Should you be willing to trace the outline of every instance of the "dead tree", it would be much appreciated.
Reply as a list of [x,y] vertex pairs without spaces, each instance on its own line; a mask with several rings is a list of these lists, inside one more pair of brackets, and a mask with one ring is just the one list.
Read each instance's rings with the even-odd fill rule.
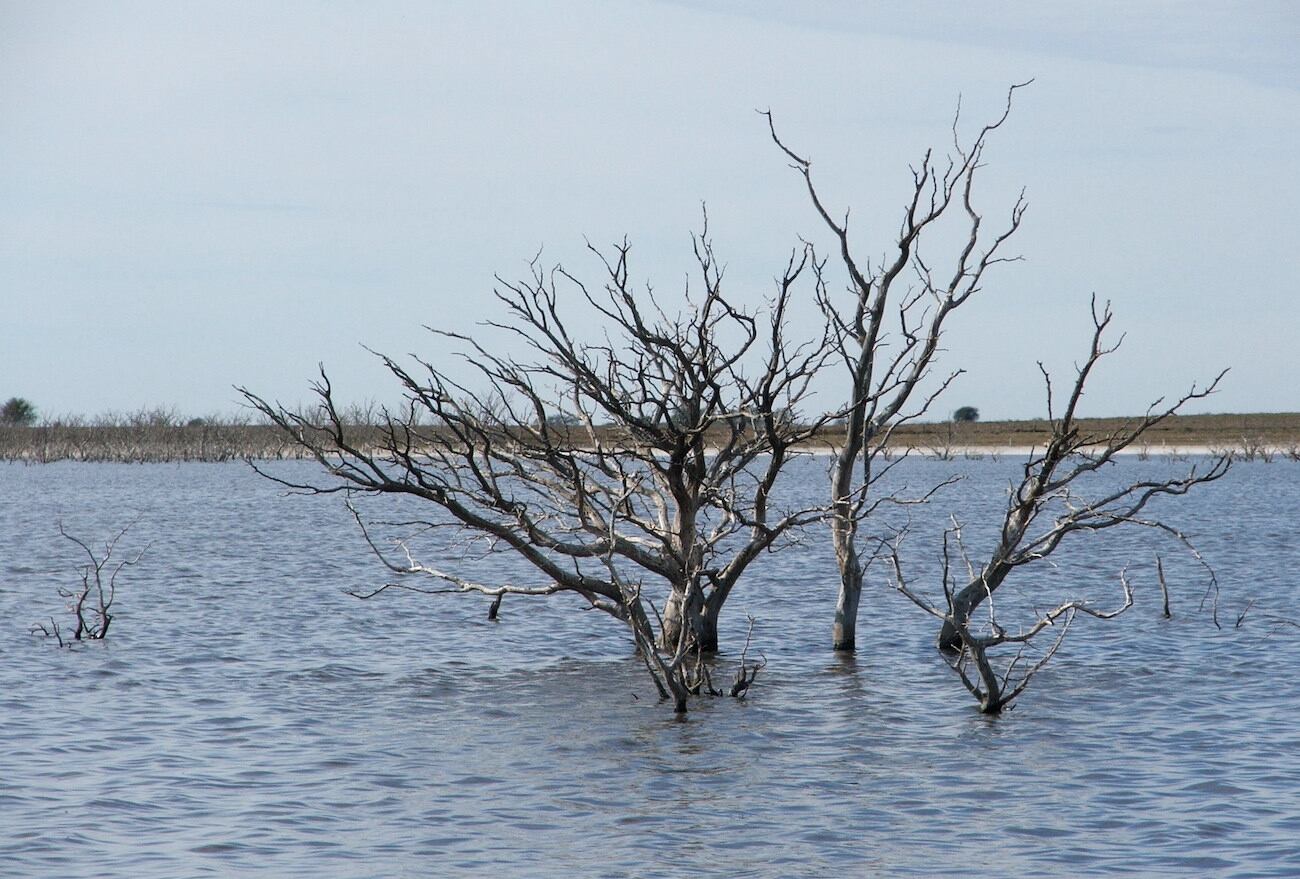
[[[1176,497],[1225,475],[1232,459],[1222,454],[1174,479],[1120,482],[1092,479],[1115,462],[1115,456],[1139,442],[1143,434],[1192,402],[1214,393],[1225,372],[1204,387],[1194,387],[1171,404],[1156,400],[1141,419],[1133,419],[1104,434],[1087,434],[1075,419],[1087,382],[1098,362],[1119,348],[1103,341],[1113,315],[1108,303],[1099,309],[1095,295],[1092,300],[1092,342],[1086,359],[1079,365],[1064,410],[1057,413],[1049,372],[1039,363],[1047,391],[1048,419],[1052,433],[1041,453],[1033,452],[1024,464],[1021,482],[1010,489],[1006,511],[993,552],[978,567],[967,554],[957,520],[943,535],[943,602],[932,601],[906,580],[899,553],[903,531],[882,547],[893,563],[894,587],[940,623],[939,646],[945,658],[986,714],[997,714],[1020,695],[1034,676],[1056,653],[1079,614],[1110,620],[1132,607],[1132,589],[1126,570],[1118,573],[1124,601],[1113,610],[1098,610],[1082,598],[1069,598],[1033,616],[1013,631],[997,616],[994,593],[1010,582],[1027,578],[1011,576],[1025,566],[1049,558],[1070,534],[1099,532],[1122,525],[1153,529],[1179,541],[1209,574],[1208,593],[1217,599],[1218,579],[1183,532],[1146,513],[1154,498]],[[1026,657],[1034,640],[1050,628],[1057,636],[1033,659]],[[1170,614],[1163,562],[1157,556],[1156,573],[1164,597],[1165,615]],[[1006,645],[1016,650],[1002,665],[995,653]]]
[[[465,335],[431,329],[441,342],[456,344],[477,378],[458,382],[443,367],[415,357],[406,363],[378,354],[403,391],[404,407],[383,412],[363,435],[341,414],[325,370],[313,387],[319,402],[314,412],[289,411],[241,388],[246,400],[323,466],[326,476],[307,485],[265,472],[282,485],[317,494],[405,495],[428,503],[439,514],[405,525],[420,529],[454,528],[527,560],[538,577],[530,583],[486,583],[445,566],[423,564],[404,542],[393,555],[358,513],[368,541],[393,572],[429,577],[444,584],[428,591],[478,593],[489,596],[570,593],[625,622],[660,691],[683,712],[690,693],[713,689],[702,655],[717,649],[718,614],[750,564],[823,513],[819,508],[778,509],[770,498],[786,465],[826,419],[804,424],[793,416],[829,351],[829,335],[794,343],[786,338],[787,309],[799,278],[819,270],[810,246],[792,253],[766,310],[750,313],[723,294],[723,273],[708,238],[706,230],[693,240],[698,292],[688,291],[683,311],[669,312],[649,290],[634,290],[626,241],[606,252],[588,246],[602,267],[602,288],[594,289],[559,265],[547,272],[535,259],[525,280],[499,283],[495,293],[507,316],[486,326],[505,334],[515,354],[504,355]],[[572,334],[560,300],[582,302],[603,324],[603,336],[585,342]]]
[[[900,534],[884,549],[893,562],[895,587],[913,603],[941,622],[939,645],[947,661],[986,713],[998,713],[1011,703],[1058,650],[1072,622],[1081,614],[1100,619],[1114,618],[1132,606],[1133,596],[1126,569],[1118,574],[1123,593],[1123,604],[1111,610],[1096,609],[1081,597],[1058,601],[1047,612],[1037,612],[1013,632],[995,612],[995,594],[1008,583],[1028,581],[1019,569],[1052,556],[1068,535],[1099,532],[1122,525],[1153,529],[1180,542],[1207,571],[1210,592],[1217,595],[1217,578],[1184,533],[1147,513],[1147,507],[1158,497],[1181,496],[1195,487],[1220,479],[1229,469],[1230,457],[1220,456],[1192,468],[1181,477],[1118,483],[1091,478],[1115,462],[1115,456],[1140,440],[1144,433],[1191,402],[1213,393],[1224,373],[1202,388],[1194,387],[1170,405],[1154,402],[1143,417],[1130,420],[1104,435],[1089,435],[1080,428],[1076,415],[1086,383],[1098,362],[1119,347],[1105,344],[1103,337],[1113,317],[1108,305],[1099,309],[1094,296],[1092,308],[1093,333],[1088,357],[1077,367],[1074,383],[1063,411],[1056,412],[1050,376],[1042,365],[1051,435],[1043,451],[1031,453],[1024,465],[1022,481],[1011,489],[997,544],[980,566],[971,561],[962,542],[960,525],[955,521],[943,536],[942,602],[931,601],[905,578],[899,555]],[[1033,660],[1026,658],[1032,641],[1050,628],[1057,637]],[[1017,650],[999,670],[994,653],[1006,644]],[[1163,564],[1157,557],[1157,579],[1165,592]],[[954,551],[960,554],[962,565],[955,564]]]
[[[1114,462],[1115,456],[1140,440],[1147,431],[1178,412],[1188,403],[1214,393],[1226,370],[1204,387],[1195,386],[1171,404],[1156,400],[1143,417],[1128,420],[1107,434],[1088,434],[1077,423],[1077,411],[1087,381],[1099,360],[1118,349],[1121,339],[1109,347],[1102,339],[1113,317],[1108,303],[1099,310],[1094,296],[1091,309],[1093,328],[1090,352],[1078,369],[1063,411],[1056,412],[1050,376],[1040,362],[1039,367],[1045,382],[1051,435],[1042,452],[1032,454],[1024,465],[1022,481],[1010,492],[999,541],[989,558],[953,596],[938,640],[941,650],[960,651],[963,637],[961,631],[977,607],[995,593],[1016,569],[1048,557],[1068,535],[1096,532],[1122,525],[1156,529],[1182,542],[1195,556],[1195,551],[1183,533],[1161,521],[1143,515],[1150,502],[1158,497],[1183,495],[1195,487],[1221,478],[1229,468],[1231,458],[1224,454],[1192,467],[1180,478],[1145,480],[1085,492],[1085,481]],[[1044,518],[1051,522],[1038,528]]]
[[[953,614],[956,584],[952,554],[955,547],[960,553],[969,572],[971,566],[962,544],[960,524],[954,520],[952,527],[944,532],[942,583],[947,606],[936,607],[907,584],[899,557],[897,537],[891,549],[896,588],[920,608],[946,624],[952,623],[960,638],[960,648],[944,655],[948,664],[979,703],[982,714],[999,714],[1023,692],[1033,677],[1057,652],[1075,618],[1080,614],[1100,619],[1114,618],[1133,606],[1133,593],[1125,569],[1118,574],[1124,597],[1122,604],[1111,610],[1094,609],[1083,599],[1071,599],[1043,613],[1036,613],[1030,622],[1015,632],[1009,631],[997,618],[991,597],[987,604],[987,616],[983,626],[974,625],[970,617],[958,619]],[[1032,659],[1026,653],[1035,638],[1050,628],[1056,636],[1046,649]],[[1017,651],[999,667],[994,651],[1004,645],[1013,645]]]
[[[116,595],[117,578],[124,569],[137,565],[147,550],[147,546],[125,560],[115,562],[114,554],[120,540],[135,523],[128,525],[106,542],[102,555],[98,555],[85,541],[67,532],[60,521],[58,528],[60,535],[78,546],[86,555],[88,562],[79,568],[80,586],[71,589],[60,588],[57,593],[67,601],[67,609],[72,614],[74,625],[71,637],[72,642],[104,639],[114,618],[111,611]],[[48,629],[43,623],[32,626],[32,632],[55,637],[60,646],[65,646],[64,634],[57,621],[51,618]]]
[[[954,120],[953,155],[941,161],[928,150],[913,174],[913,190],[904,210],[896,242],[878,265],[858,255],[850,239],[848,212],[838,220],[813,182],[811,161],[790,149],[778,136],[770,112],[767,116],[772,138],[803,179],[814,208],[833,237],[849,285],[846,306],[828,294],[826,283],[817,284],[817,300],[831,328],[836,355],[847,372],[846,441],[838,451],[831,473],[833,514],[830,523],[840,576],[833,630],[834,650],[855,650],[856,625],[866,566],[859,544],[861,524],[882,505],[908,501],[895,494],[877,494],[880,481],[895,462],[884,455],[895,428],[924,414],[960,371],[953,372],[933,387],[926,384],[936,360],[944,326],[950,315],[979,291],[990,268],[1018,258],[1001,256],[1003,246],[1019,228],[1026,206],[1023,191],[1013,204],[1006,223],[989,235],[975,206],[973,188],[989,135],[1007,120],[1015,91],[1028,82],[1010,88],[1005,109],[997,120],[983,127],[972,141],[963,146]],[[921,248],[928,234],[945,227],[945,219],[964,231],[964,244],[942,274]]]

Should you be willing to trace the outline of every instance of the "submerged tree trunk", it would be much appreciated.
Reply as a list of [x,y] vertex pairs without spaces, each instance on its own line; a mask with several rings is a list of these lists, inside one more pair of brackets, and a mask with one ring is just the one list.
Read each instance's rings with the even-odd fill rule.
[[695,632],[696,646],[699,651],[706,653],[718,653],[718,619],[721,607],[720,603],[716,608],[707,604],[696,621]]
[[663,608],[658,645],[661,650],[671,652],[680,641],[685,623],[685,593],[673,587]]
[[638,595],[624,600],[626,620],[633,633],[637,653],[649,672],[662,699],[674,701],[674,714],[685,715],[688,709],[687,700],[691,692],[677,667],[667,662],[655,651],[654,638],[654,629],[646,615],[644,605]]
[[1000,714],[1007,701],[1004,697],[1002,682],[993,668],[983,644],[972,645],[972,653],[983,688],[981,693],[977,693],[981,714]]
[[834,536],[841,579],[837,600],[833,625],[833,651],[856,651],[856,627],[864,574],[852,537],[842,533],[842,528],[837,524],[834,531]]
[[953,609],[939,629],[939,649],[947,653],[955,653],[962,648],[962,636],[957,627],[958,621],[965,625],[970,622],[971,611],[975,609],[974,597],[970,596],[970,586],[968,585],[953,597]]
[[832,479],[833,503],[833,517],[831,522],[832,542],[835,550],[840,579],[832,631],[833,651],[851,652],[856,650],[856,626],[864,575],[856,543],[857,523],[853,506],[849,499],[852,495],[854,471],[869,435],[862,425],[866,418],[865,410],[854,413],[850,418],[848,436],[845,446],[839,453]]
[[676,650],[685,632],[689,629],[692,650],[707,653],[716,653],[718,649],[718,621],[722,605],[721,601],[705,601],[700,590],[696,585],[683,590],[673,589],[665,606],[659,642],[660,648],[671,652]]
[[849,588],[842,582],[835,613],[832,635],[833,635],[833,651],[852,652],[856,650],[856,625],[861,591],[860,584],[853,588]]
[[972,614],[986,598],[1002,584],[1010,570],[1010,566],[1003,564],[992,564],[955,594],[952,599],[951,611],[942,624],[937,643],[938,648],[943,651],[958,651],[962,645],[962,638],[958,628],[968,626]]

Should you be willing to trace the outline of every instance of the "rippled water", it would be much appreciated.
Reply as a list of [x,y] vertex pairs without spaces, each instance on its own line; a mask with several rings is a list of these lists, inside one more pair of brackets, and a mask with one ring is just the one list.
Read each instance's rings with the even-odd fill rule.
[[[1115,622],[1081,621],[1060,653],[1007,717],[985,719],[932,651],[932,623],[881,587],[868,593],[857,659],[839,660],[827,650],[834,567],[821,539],[764,560],[727,606],[723,636],[733,660],[749,613],[757,619],[753,641],[770,661],[747,701],[701,700],[682,723],[657,698],[614,621],[565,601],[506,600],[500,624],[486,622],[484,600],[391,593],[364,603],[342,592],[385,582],[339,502],[283,496],[240,464],[0,466],[0,876],[610,876],[987,875],[1300,876],[1300,630],[1270,623],[1267,614],[1298,617],[1300,465],[1249,463],[1165,513],[1192,534],[1224,583],[1219,630],[1198,607],[1204,578],[1175,547],[1139,533],[1066,548],[1037,584],[1116,599],[1115,574],[1126,561],[1148,564],[1157,546],[1169,562],[1175,619],[1162,621],[1152,574],[1135,565],[1136,608]],[[139,515],[123,546],[152,544],[142,564],[125,575],[109,640],[70,651],[26,632],[29,625],[62,610],[55,588],[70,581],[75,554],[55,526],[99,540]],[[907,461],[899,476],[919,483],[955,470],[968,477],[930,510],[916,511],[910,561],[924,582],[928,543],[950,510],[962,516],[973,547],[986,539],[1015,461]],[[1169,468],[1171,464],[1124,461],[1120,478]],[[821,486],[820,463],[806,460],[809,485]],[[1257,600],[1240,629],[1232,626],[1248,599]]]

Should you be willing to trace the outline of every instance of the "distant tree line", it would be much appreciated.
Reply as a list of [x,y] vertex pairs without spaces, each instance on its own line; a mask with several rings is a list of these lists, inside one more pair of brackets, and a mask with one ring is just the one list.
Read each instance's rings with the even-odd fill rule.
[[57,461],[122,462],[221,461],[255,457],[265,459],[302,457],[303,451],[272,426],[249,416],[183,417],[173,409],[162,407],[148,408],[126,413],[106,413],[92,417],[73,415],[37,419],[34,407],[12,408],[21,417],[0,419],[0,460],[48,463]]

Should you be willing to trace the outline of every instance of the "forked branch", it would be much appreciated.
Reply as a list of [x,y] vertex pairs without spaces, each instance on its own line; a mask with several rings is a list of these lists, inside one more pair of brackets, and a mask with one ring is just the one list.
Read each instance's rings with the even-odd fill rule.
[[1049,557],[1070,534],[1093,533],[1120,526],[1146,527],[1175,538],[1210,573],[1207,594],[1217,600],[1217,579],[1185,533],[1145,513],[1156,498],[1179,496],[1225,476],[1231,464],[1230,455],[1221,455],[1195,464],[1181,475],[1158,479],[1139,479],[1116,485],[1092,478],[1102,469],[1113,466],[1117,455],[1137,442],[1147,431],[1194,402],[1214,393],[1227,370],[1218,374],[1207,386],[1194,386],[1171,404],[1153,403],[1144,416],[1126,422],[1104,434],[1089,434],[1081,428],[1077,413],[1086,383],[1100,360],[1117,350],[1120,343],[1108,344],[1103,337],[1113,318],[1109,304],[1099,307],[1094,295],[1091,308],[1093,330],[1088,357],[1078,367],[1063,410],[1055,412],[1051,378],[1042,365],[1052,434],[1042,451],[1032,453],[1024,463],[1022,480],[1010,491],[998,543],[982,568],[952,597],[952,617],[940,628],[939,647],[956,652],[961,646],[959,627],[967,623],[973,611],[1004,584],[1013,570]]
[[[115,616],[112,611],[116,595],[118,576],[126,569],[137,565],[149,548],[149,544],[120,561],[115,555],[120,541],[139,520],[134,520],[109,539],[99,553],[86,541],[68,532],[61,520],[57,526],[60,535],[80,548],[87,561],[77,568],[81,584],[72,588],[60,588],[57,593],[67,601],[66,607],[73,617],[72,643],[104,639]],[[30,631],[56,638],[60,646],[66,646],[63,630],[52,617],[48,628],[43,622],[33,625]]]

